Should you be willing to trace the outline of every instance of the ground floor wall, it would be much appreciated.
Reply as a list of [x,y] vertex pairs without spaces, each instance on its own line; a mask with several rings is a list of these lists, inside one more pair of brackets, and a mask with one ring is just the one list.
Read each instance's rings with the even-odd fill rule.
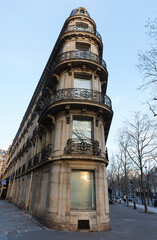
[[[51,228],[62,230],[76,231],[79,229],[86,229],[90,231],[101,231],[110,230],[109,208],[108,199],[108,192],[106,170],[106,164],[102,162],[87,160],[89,161],[73,160],[65,160],[59,161],[49,162],[48,164],[33,170],[26,174],[18,178],[14,179],[10,182],[8,191],[7,198],[17,206],[29,213],[40,222]],[[81,176],[81,180],[75,180],[75,177]],[[89,180],[86,175],[86,173],[92,176]],[[85,190],[84,194],[83,201],[81,195]],[[74,199],[74,203],[72,203],[72,199]],[[84,203],[81,205],[81,200]],[[76,195],[78,196],[78,202]]]

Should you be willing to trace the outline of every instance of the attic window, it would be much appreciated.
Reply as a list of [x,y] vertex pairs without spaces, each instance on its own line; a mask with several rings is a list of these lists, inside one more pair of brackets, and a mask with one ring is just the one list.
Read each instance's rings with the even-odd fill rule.
[[80,13],[83,14],[86,12],[82,9],[80,9]]
[[85,43],[81,42],[76,42],[76,49],[82,51],[89,51],[90,49],[90,44]]
[[88,24],[81,22],[76,22],[76,29],[79,30],[87,30],[88,28]]

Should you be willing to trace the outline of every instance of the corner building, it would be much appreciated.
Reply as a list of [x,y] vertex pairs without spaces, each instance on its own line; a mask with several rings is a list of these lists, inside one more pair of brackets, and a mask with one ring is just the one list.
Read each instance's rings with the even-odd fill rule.
[[101,36],[96,29],[96,24],[90,16],[86,9],[81,7],[73,10],[69,18],[66,20],[45,68],[24,117],[9,152],[9,156],[4,178],[8,181],[8,185],[7,198],[17,206],[27,211],[35,218],[47,226],[54,229],[75,231],[85,229],[91,231],[104,231],[110,229],[110,225],[106,168],[108,164],[108,157],[107,150],[105,146],[113,114],[110,98],[106,94],[108,75],[106,64],[102,57],[103,46]]

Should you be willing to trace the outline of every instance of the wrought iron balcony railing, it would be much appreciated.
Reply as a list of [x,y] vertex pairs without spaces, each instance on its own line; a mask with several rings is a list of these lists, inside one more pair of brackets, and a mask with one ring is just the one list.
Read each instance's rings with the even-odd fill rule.
[[46,160],[47,160],[50,155],[52,151],[52,146],[53,145],[49,144],[43,148],[41,152],[41,162],[45,161]]
[[75,50],[73,51],[69,51],[59,54],[55,62],[54,61],[54,65],[58,64],[58,63],[66,60],[75,59],[83,59],[90,60],[94,62],[98,63],[104,67],[106,69],[107,69],[106,62],[96,54],[88,51]]
[[95,34],[102,42],[102,38],[99,32],[98,31],[94,31],[94,29],[93,28],[88,26],[89,27],[80,26],[72,25],[68,25],[70,26],[66,26],[68,27],[62,32],[65,33],[73,31],[78,31],[89,32]]
[[[42,162],[46,161],[47,159],[48,161],[48,156],[49,158],[52,151],[52,144],[48,144],[48,145],[44,147],[41,151],[41,152],[38,153],[33,157],[29,159],[27,165],[27,170],[26,168],[23,164],[22,173],[29,169],[38,165]],[[18,172],[17,176],[19,174]]]
[[33,167],[39,164],[40,158],[40,153],[38,153],[34,156]]
[[64,153],[67,154],[75,153],[80,154],[80,153],[85,154],[97,156],[101,156],[101,150],[99,148],[99,142],[94,140],[84,139],[68,139],[67,142],[67,144],[64,150]]
[[69,88],[65,89],[62,89],[58,90],[46,99],[43,106],[41,106],[39,113],[39,115],[40,117],[50,104],[60,101],[69,100],[76,100],[89,101],[102,104],[108,106],[111,110],[112,108],[112,104],[110,98],[106,95],[102,93],[91,89],[75,88]]

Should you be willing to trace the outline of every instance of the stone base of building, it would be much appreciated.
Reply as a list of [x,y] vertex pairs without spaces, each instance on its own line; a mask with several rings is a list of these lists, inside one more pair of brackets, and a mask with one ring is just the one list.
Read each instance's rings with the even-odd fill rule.
[[111,224],[109,220],[109,222],[97,225],[98,224],[89,224],[89,228],[85,229],[80,229],[78,228],[78,224],[62,223],[50,221],[47,221],[47,220],[40,217],[38,217],[34,215],[32,215],[33,218],[48,228],[57,230],[66,231],[75,231],[92,232],[102,232],[111,230]]
[[[90,160],[87,162],[73,160],[69,161],[64,161],[52,162],[45,166],[25,175],[15,179],[15,183],[10,182],[10,188],[7,197],[8,200],[24,211],[28,212],[35,219],[47,227],[53,229],[67,231],[92,231],[96,232],[107,231],[111,229],[110,223],[107,185],[106,176],[106,165],[97,161],[94,162]],[[95,193],[96,203],[93,209],[81,209],[71,208],[71,177],[72,171],[71,169],[77,170],[78,169],[87,169],[87,171],[94,172]]]

